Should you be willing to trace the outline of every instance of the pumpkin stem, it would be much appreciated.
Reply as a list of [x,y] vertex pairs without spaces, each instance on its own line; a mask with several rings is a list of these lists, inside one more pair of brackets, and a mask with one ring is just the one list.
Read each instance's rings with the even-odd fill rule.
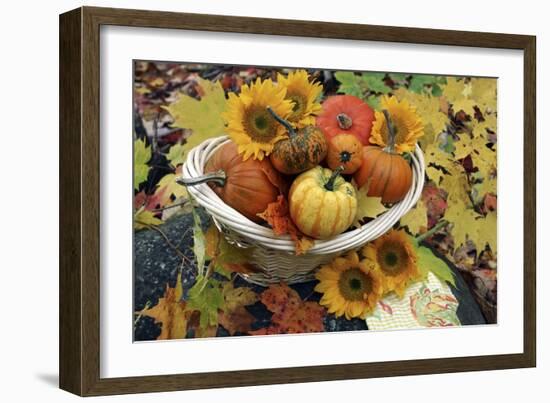
[[352,126],[353,122],[351,118],[351,117],[344,113],[341,113],[336,116],[337,122],[340,128],[344,130],[348,130]]
[[295,130],[290,123],[279,116],[274,112],[270,106],[267,106],[267,110],[275,120],[286,128],[289,134],[289,137],[293,138],[296,134]]
[[394,150],[396,138],[396,131],[388,111],[384,109],[382,111],[385,117],[385,119],[387,126],[389,135],[388,136],[388,143],[385,149],[385,150],[389,152],[393,152]]
[[222,187],[225,185],[227,178],[225,171],[221,170],[213,172],[194,178],[177,178],[176,181],[179,184],[185,186],[193,186],[208,182],[213,182]]
[[339,166],[333,171],[331,176],[324,186],[326,190],[331,191],[335,190],[334,189],[334,183],[336,179],[341,173],[345,168],[343,167],[345,166]]

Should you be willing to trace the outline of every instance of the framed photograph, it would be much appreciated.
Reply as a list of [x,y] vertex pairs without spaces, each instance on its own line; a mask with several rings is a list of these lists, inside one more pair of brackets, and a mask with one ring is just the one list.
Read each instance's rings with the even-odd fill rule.
[[60,15],[60,388],[84,396],[530,367],[536,366],[535,279],[535,169],[536,53],[534,36],[84,7]]

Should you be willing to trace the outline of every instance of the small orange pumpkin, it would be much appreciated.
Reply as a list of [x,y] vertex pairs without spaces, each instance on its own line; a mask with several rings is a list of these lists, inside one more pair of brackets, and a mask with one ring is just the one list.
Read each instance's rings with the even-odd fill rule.
[[307,126],[297,131],[285,120],[280,117],[268,106],[269,113],[281,124],[288,130],[288,138],[278,141],[274,146],[270,156],[270,160],[273,165],[279,172],[290,175],[300,173],[310,169],[318,165],[327,156],[327,142],[323,133],[320,129],[314,126]]
[[316,124],[324,133],[328,139],[342,133],[352,134],[358,138],[363,145],[368,145],[374,118],[374,111],[370,106],[357,97],[350,95],[335,95],[327,98],[322,105],[322,111],[316,120]]
[[187,186],[191,186],[206,182],[224,202],[254,222],[261,222],[262,220],[257,214],[264,212],[269,204],[276,201],[279,194],[285,193],[288,188],[286,181],[273,167],[268,159],[256,160],[251,158],[243,161],[234,142],[229,142],[222,146],[208,161],[204,169],[205,175],[197,178],[187,179],[179,178],[178,183]]
[[352,174],[358,170],[362,163],[362,149],[363,147],[360,141],[354,136],[350,134],[340,134],[331,138],[329,142],[327,156],[326,160],[329,167],[334,170],[340,166],[344,167],[342,173],[347,174]]
[[389,116],[388,112],[384,110],[389,133],[388,146],[384,148],[376,146],[368,146],[363,148],[362,157],[362,165],[354,176],[356,183],[360,187],[368,183],[368,196],[377,197],[381,197],[383,203],[395,203],[403,199],[411,187],[412,181],[412,170],[409,164],[403,156],[394,151],[395,139],[395,130]]

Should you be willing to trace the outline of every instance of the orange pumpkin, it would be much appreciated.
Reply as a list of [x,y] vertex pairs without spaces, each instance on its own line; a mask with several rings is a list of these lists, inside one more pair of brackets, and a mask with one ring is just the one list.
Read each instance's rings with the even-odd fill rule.
[[323,133],[320,129],[314,126],[307,126],[297,131],[288,122],[277,115],[272,109],[268,107],[269,113],[281,124],[288,130],[288,137],[275,143],[272,151],[270,155],[270,160],[274,167],[280,172],[291,175],[300,173],[310,169],[318,165],[327,156],[327,142]]
[[179,183],[189,186],[207,182],[217,195],[227,204],[254,222],[260,222],[263,220],[256,215],[265,211],[269,203],[275,202],[279,194],[286,193],[288,187],[283,177],[273,167],[267,158],[261,161],[250,158],[244,162],[238,152],[237,147],[232,141],[224,145],[210,158],[205,167],[205,175],[197,178],[189,179],[178,179]]
[[411,187],[412,181],[412,170],[409,164],[402,155],[394,152],[395,138],[395,130],[388,112],[384,110],[389,133],[388,146],[384,148],[373,146],[368,146],[363,148],[362,157],[362,165],[354,176],[356,183],[360,187],[368,183],[368,196],[381,197],[383,203],[395,203],[403,199]]
[[340,134],[331,138],[329,142],[327,156],[326,160],[329,167],[334,170],[340,166],[344,167],[342,173],[347,174],[351,174],[357,171],[362,163],[362,149],[363,147],[361,143],[355,136],[348,134]]
[[316,124],[324,133],[328,139],[342,133],[352,134],[358,138],[363,145],[368,145],[374,118],[374,111],[370,106],[357,97],[350,95],[335,95],[327,98],[322,105],[322,111],[316,120]]

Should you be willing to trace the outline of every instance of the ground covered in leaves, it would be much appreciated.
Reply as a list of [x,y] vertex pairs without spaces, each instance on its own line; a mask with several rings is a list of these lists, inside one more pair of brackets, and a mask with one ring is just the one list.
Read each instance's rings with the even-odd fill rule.
[[[317,304],[319,297],[310,282],[291,287],[281,286],[265,289],[245,283],[237,274],[247,272],[246,256],[240,256],[218,239],[208,255],[208,243],[214,241],[207,231],[208,218],[190,206],[185,188],[175,182],[188,151],[205,139],[223,133],[223,123],[219,117],[224,108],[227,92],[238,92],[243,83],[249,83],[258,77],[273,78],[285,69],[151,62],[136,62],[134,88],[134,186],[135,270],[135,339],[142,340],[236,334],[258,334],[285,331],[330,331],[366,329],[364,320],[336,319]],[[399,226],[416,238],[430,230],[423,244],[445,260],[456,274],[456,287],[452,290],[460,301],[459,314],[462,323],[496,323],[497,299],[496,219],[497,213],[497,130],[496,79],[464,77],[446,77],[416,74],[335,72],[326,70],[310,70],[308,74],[323,85],[325,96],[341,93],[357,96],[376,109],[383,95],[391,95],[415,105],[424,125],[424,135],[420,141],[426,159],[427,181],[420,201],[410,213],[401,219]],[[193,239],[198,216],[206,235],[205,239]],[[205,243],[203,256],[196,256],[193,250],[197,241]],[[196,298],[196,306],[189,306],[186,297],[200,291],[202,298]],[[167,324],[174,315],[185,318],[181,322]],[[281,313],[277,307],[282,301],[288,309]],[[207,277],[208,261],[215,275]]]
[[[299,331],[332,332],[340,331],[367,330],[366,321],[359,319],[348,320],[329,314],[317,304],[321,296],[313,290],[316,282],[312,281],[295,285],[267,288],[254,285],[237,276],[231,281],[220,275],[215,275],[222,285],[230,302],[228,312],[218,316],[218,325],[207,327],[208,331],[202,331],[196,317],[189,316],[186,321],[177,321],[173,319],[185,317],[185,303],[181,302],[195,283],[198,271],[194,259],[192,239],[187,229],[193,226],[193,214],[181,214],[170,219],[156,230],[139,231],[135,237],[134,307],[136,312],[143,312],[136,315],[134,325],[134,340],[139,341],[179,338],[257,334],[264,334]],[[457,275],[456,287],[451,287],[452,292],[460,303],[457,314],[463,325],[484,324],[485,320],[467,284]],[[209,220],[204,214],[205,227]],[[458,275],[458,269],[451,266],[453,271]]]

